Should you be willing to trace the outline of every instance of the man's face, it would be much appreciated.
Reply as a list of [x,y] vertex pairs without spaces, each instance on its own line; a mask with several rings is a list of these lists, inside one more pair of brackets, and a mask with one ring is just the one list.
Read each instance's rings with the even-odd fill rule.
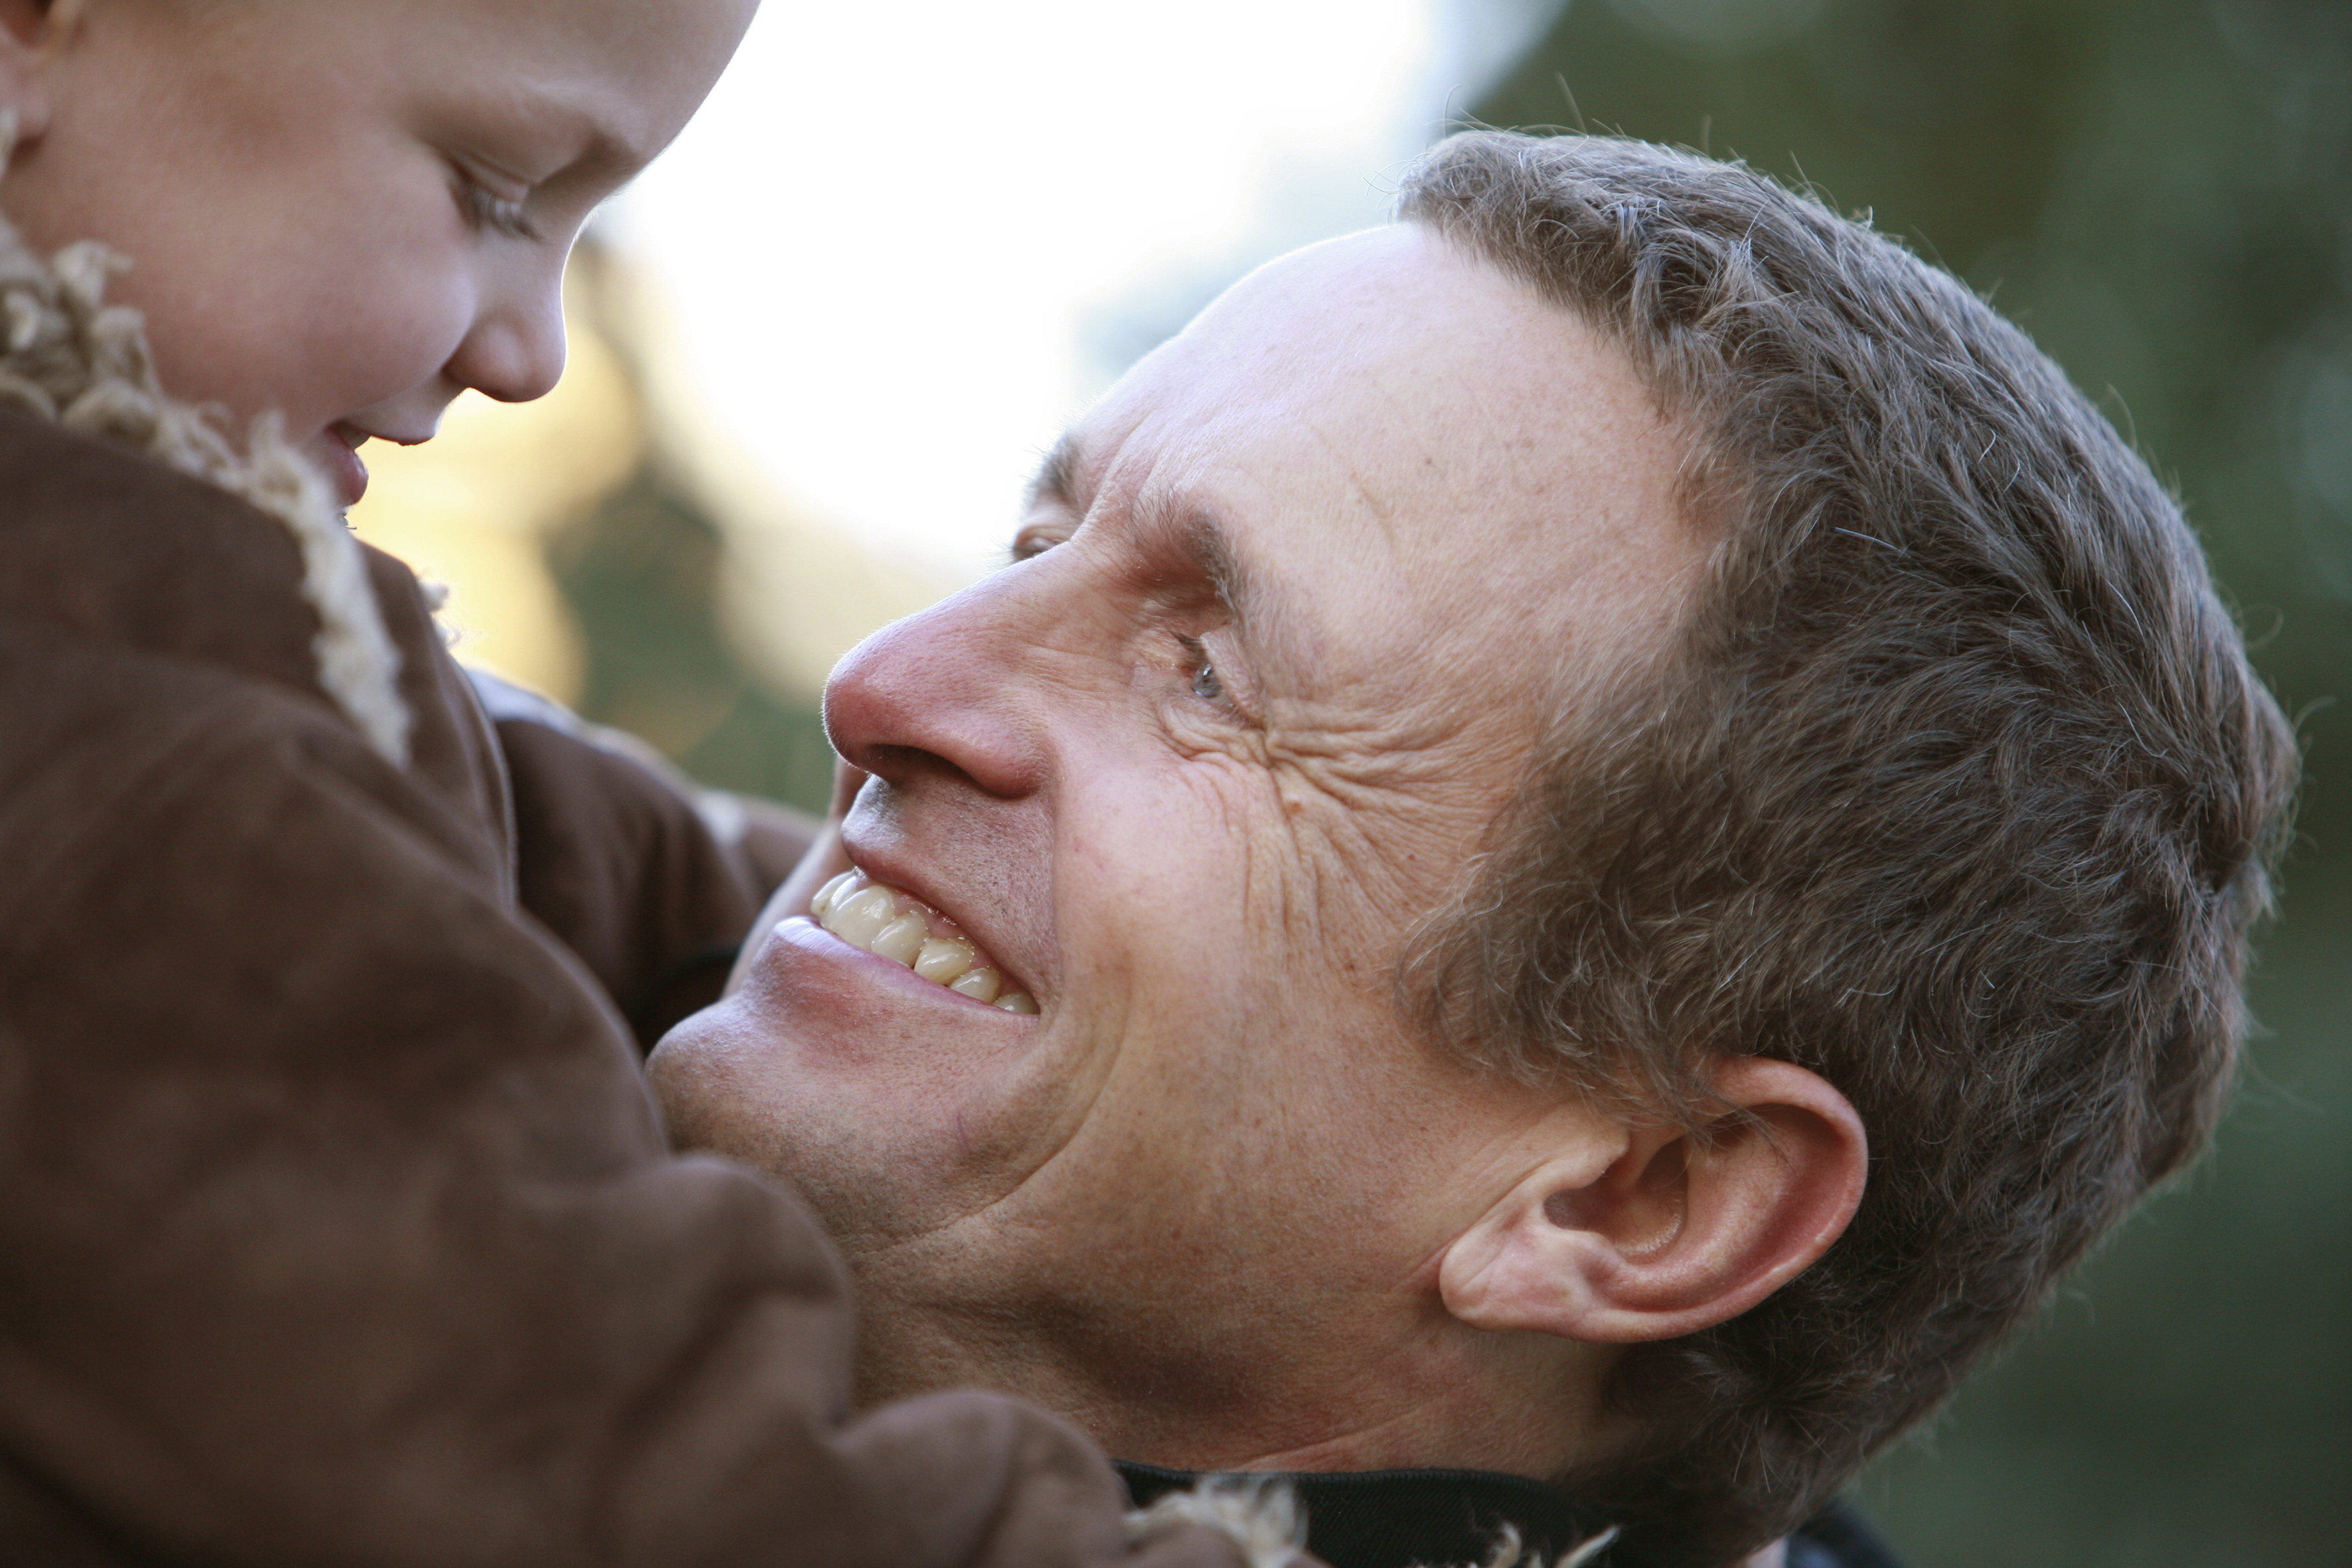
[[768,933],[738,993],[668,1037],[653,1075],[679,1142],[731,1153],[795,1182],[845,1249],[863,1291],[863,1396],[972,1381],[1026,1393],[1075,1416],[1123,1456],[1233,1465],[1329,1437],[1333,1421],[1376,1427],[1383,1400],[1431,1395],[1436,1255],[1508,1183],[1556,1099],[1490,1081],[1423,1045],[1397,1014],[1391,972],[1408,937],[1461,880],[1549,716],[1664,633],[1695,557],[1673,502],[1679,445],[1622,356],[1570,317],[1422,231],[1405,226],[1313,247],[1254,275],[1130,374],[1071,431],[1021,531],[1016,564],[863,644],[834,674],[826,714],[838,746],[872,774],[845,826],[856,866],[951,919],[1040,1009],[1020,1016],[966,999],[795,918]]
[[0,190],[0,205],[38,247],[97,238],[132,259],[114,294],[143,310],[163,388],[185,401],[218,403],[240,421],[271,409],[352,501],[366,481],[352,449],[369,437],[409,442],[430,437],[446,405],[467,386],[508,401],[533,398],[551,387],[564,363],[559,282],[570,245],[591,209],[670,141],[711,85],[749,21],[755,0],[343,0],[194,5],[59,1],[45,19],[25,0],[0,0],[17,52],[0,82],[22,99],[31,133]]

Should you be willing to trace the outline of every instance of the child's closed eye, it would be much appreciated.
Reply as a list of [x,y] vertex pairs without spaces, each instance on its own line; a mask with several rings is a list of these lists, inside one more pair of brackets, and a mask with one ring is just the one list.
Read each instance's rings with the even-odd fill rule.
[[469,225],[478,229],[487,228],[520,239],[536,241],[543,237],[529,215],[525,198],[505,196],[494,191],[462,166],[457,172],[457,184],[459,205]]

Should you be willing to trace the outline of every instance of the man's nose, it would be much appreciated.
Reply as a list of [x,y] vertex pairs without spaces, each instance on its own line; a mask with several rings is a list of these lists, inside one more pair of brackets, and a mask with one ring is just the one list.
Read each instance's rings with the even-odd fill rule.
[[530,402],[549,393],[558,382],[565,365],[567,346],[562,300],[562,265],[561,260],[533,264],[526,274],[492,287],[446,369],[451,380],[504,403]]
[[1005,573],[870,637],[843,659],[828,680],[824,701],[824,721],[834,746],[851,764],[902,786],[921,773],[948,772],[993,797],[1016,798],[1035,791],[1044,776],[1045,752],[1036,671],[1027,668],[1032,643],[1021,628],[1024,595]]

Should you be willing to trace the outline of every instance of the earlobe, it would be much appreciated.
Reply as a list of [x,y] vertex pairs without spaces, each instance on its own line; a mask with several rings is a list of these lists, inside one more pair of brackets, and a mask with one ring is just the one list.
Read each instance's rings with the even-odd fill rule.
[[1762,1058],[1720,1059],[1710,1075],[1717,1095],[1733,1109],[1701,1141],[1670,1126],[1628,1126],[1605,1159],[1588,1148],[1533,1170],[1449,1247],[1440,1266],[1440,1292],[1449,1313],[1469,1326],[1490,1331],[1532,1331],[1592,1342],[1633,1342],[1688,1333],[1744,1312],[1814,1261],[1841,1234],[1860,1202],[1867,1149],[1859,1118],[1838,1090],[1806,1068]]
[[0,0],[0,174],[4,174],[17,149],[38,139],[47,129],[48,118],[46,67],[50,57],[53,18],[48,9],[31,0]]

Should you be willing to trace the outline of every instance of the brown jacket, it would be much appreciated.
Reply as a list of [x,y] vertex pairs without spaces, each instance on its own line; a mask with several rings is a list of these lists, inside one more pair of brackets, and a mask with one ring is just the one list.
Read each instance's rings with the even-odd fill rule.
[[762,903],[807,847],[819,824],[784,807],[700,789],[635,738],[596,729],[549,700],[480,671],[470,671],[471,685],[493,724],[509,783],[520,904],[585,963],[648,1053],[671,1025],[716,999]]
[[[512,795],[500,746],[403,567],[367,559],[408,713],[405,767],[372,747],[320,686],[299,556],[284,526],[221,491],[23,416],[0,411],[0,1559],[12,1563],[866,1564],[1235,1564],[1232,1547],[1194,1528],[1126,1545],[1114,1473],[1070,1428],[1007,1399],[965,1393],[853,1416],[847,1404],[851,1319],[841,1265],[800,1204],[736,1168],[667,1154],[622,1021],[605,994],[659,960],[663,939],[583,959],[519,907]],[[692,845],[660,863],[724,879],[724,857]],[[598,900],[583,896],[578,942],[592,950]]]

